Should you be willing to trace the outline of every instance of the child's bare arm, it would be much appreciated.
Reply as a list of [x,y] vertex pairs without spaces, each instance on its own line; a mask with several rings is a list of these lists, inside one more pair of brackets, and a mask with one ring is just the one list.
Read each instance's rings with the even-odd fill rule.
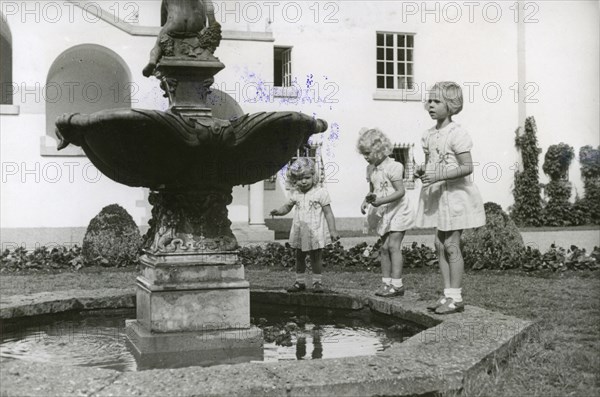
[[270,215],[275,216],[282,216],[288,214],[292,209],[294,205],[295,204],[289,203],[287,203],[278,209],[273,209],[270,213]]
[[373,206],[378,207],[384,204],[390,203],[401,199],[405,194],[405,190],[404,185],[402,179],[396,181],[392,181],[392,185],[395,190],[395,192],[385,197],[377,198],[372,203]]
[[333,241],[335,241],[339,239],[339,234],[337,231],[335,223],[335,219],[330,205],[326,205],[322,207],[325,218],[327,222],[330,234]]

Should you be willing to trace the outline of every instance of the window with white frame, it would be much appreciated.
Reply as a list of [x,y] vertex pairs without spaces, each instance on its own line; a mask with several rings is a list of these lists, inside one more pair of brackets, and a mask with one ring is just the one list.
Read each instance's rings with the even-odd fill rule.
[[414,34],[406,33],[378,32],[376,40],[377,46],[376,60],[377,64],[377,89],[389,90],[412,89],[414,84]]
[[392,152],[389,157],[402,164],[404,169],[403,181],[406,189],[414,189],[414,154],[413,156],[414,148],[414,144],[406,144],[403,143],[399,144],[394,144]]
[[292,47],[274,47],[274,86],[279,87],[290,87],[292,84],[292,72],[291,53]]

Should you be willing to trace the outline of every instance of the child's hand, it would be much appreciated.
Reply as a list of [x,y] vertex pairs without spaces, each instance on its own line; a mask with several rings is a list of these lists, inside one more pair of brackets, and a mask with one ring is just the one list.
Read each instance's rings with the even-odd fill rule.
[[417,166],[414,173],[414,178],[417,179],[421,178],[425,175],[425,171],[421,166]]
[[332,243],[334,243],[340,239],[339,233],[337,231],[333,231],[331,234],[330,232]]
[[365,199],[362,203],[361,206],[361,213],[364,215],[366,215],[368,207],[368,204]]
[[365,198],[365,200],[366,202],[371,204],[375,201],[377,197],[376,194],[372,193],[369,193]]
[[421,178],[422,181],[424,185],[428,185],[443,180],[437,170],[427,170]]

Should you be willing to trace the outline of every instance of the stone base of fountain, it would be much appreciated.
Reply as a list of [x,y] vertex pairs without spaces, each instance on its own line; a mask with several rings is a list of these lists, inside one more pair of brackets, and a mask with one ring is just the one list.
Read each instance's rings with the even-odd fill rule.
[[222,364],[236,364],[246,362],[263,360],[263,334],[260,328],[253,326],[246,329],[236,329],[196,332],[183,332],[153,333],[149,332],[140,325],[137,320],[126,320],[126,326],[127,344],[136,359],[138,369],[177,368],[192,366],[208,366]]
[[168,364],[177,366],[205,365],[262,359],[262,331],[250,325],[250,303],[249,284],[244,278],[244,267],[239,263],[237,252],[157,253],[146,252],[141,258],[141,275],[137,278],[136,299],[136,319],[127,323],[127,337],[134,353],[142,366],[151,368]]

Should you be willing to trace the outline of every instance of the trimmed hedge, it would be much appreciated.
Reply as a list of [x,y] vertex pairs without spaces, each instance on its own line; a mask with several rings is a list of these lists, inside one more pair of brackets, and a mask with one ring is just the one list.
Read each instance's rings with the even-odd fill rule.
[[[600,268],[600,249],[596,247],[590,255],[575,246],[571,246],[568,250],[553,245],[543,255],[539,250],[523,247],[516,250],[516,259],[507,261],[493,260],[491,256],[484,256],[482,260],[476,260],[472,263],[484,264],[476,266],[471,265],[470,269],[506,269],[517,268],[528,271],[549,269],[554,270],[596,270]],[[28,252],[22,247],[12,250],[7,249],[0,254],[0,273],[20,272],[25,271],[40,272],[77,271],[84,266],[80,248],[76,246],[72,248],[59,247],[51,249],[41,247],[32,252]],[[324,266],[332,266],[336,269],[364,271],[377,270],[380,266],[378,259],[379,242],[372,246],[362,243],[347,250],[338,243],[325,249],[324,256]],[[240,248],[239,255],[241,263],[252,268],[292,268],[295,264],[295,252],[288,244],[270,243],[264,247],[256,246]],[[414,243],[409,247],[403,247],[406,268],[416,268],[437,269],[437,258],[432,248]],[[467,256],[473,254],[476,250],[471,250]]]

